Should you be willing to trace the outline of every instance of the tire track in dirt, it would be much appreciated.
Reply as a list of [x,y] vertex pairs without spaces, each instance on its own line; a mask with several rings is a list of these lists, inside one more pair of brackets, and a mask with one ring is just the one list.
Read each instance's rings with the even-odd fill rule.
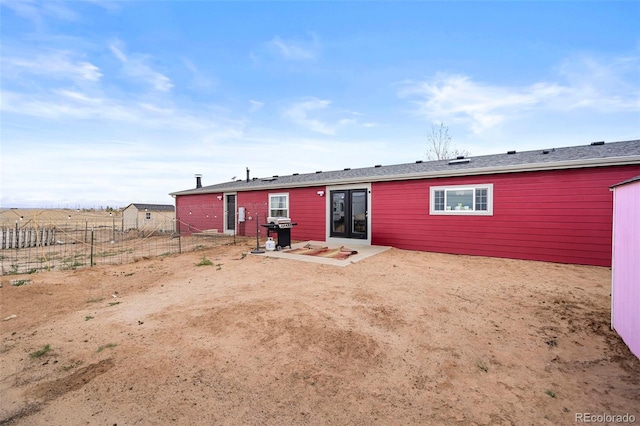
[[109,358],[79,369],[68,376],[39,384],[24,392],[24,396],[29,400],[35,400],[35,402],[29,402],[17,411],[10,414],[5,418],[0,420],[0,425],[11,425],[32,415],[38,412],[48,403],[70,392],[78,390],[99,376],[113,368],[115,364],[112,358]]

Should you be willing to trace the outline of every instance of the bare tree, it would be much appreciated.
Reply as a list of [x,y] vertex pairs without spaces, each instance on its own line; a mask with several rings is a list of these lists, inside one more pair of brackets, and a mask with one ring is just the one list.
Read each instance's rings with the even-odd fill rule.
[[427,152],[427,159],[432,160],[442,160],[460,156],[470,156],[469,152],[465,150],[460,150],[456,148],[451,148],[451,137],[448,132],[448,127],[442,122],[438,125],[432,124],[431,131],[427,136],[428,147]]

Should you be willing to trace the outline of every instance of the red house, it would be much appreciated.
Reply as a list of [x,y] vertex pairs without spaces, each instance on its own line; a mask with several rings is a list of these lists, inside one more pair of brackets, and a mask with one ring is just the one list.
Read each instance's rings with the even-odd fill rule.
[[266,237],[266,231],[258,225],[266,223],[268,217],[288,217],[297,224],[291,231],[291,239],[323,241],[347,244],[356,243],[391,246],[405,249],[603,266],[611,266],[613,196],[608,188],[640,174],[640,139],[613,143],[595,142],[588,145],[472,157],[394,165],[248,179],[228,182],[202,187],[199,178],[197,188],[172,193],[176,200],[177,231],[184,234],[209,229],[255,237],[257,229]]

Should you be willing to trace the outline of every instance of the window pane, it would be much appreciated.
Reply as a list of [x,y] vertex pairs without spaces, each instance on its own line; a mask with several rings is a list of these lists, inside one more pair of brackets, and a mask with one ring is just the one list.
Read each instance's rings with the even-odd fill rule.
[[270,216],[275,217],[288,217],[288,210],[287,195],[270,195]]
[[438,190],[434,191],[434,210],[439,211],[443,211],[445,210],[444,205],[445,205],[444,201],[445,197],[444,192],[443,190]]
[[446,190],[446,210],[473,210],[473,189],[467,189],[463,190]]
[[286,206],[286,196],[272,196],[271,199],[271,207],[275,209],[281,208],[280,209],[287,207]]
[[483,188],[479,188],[475,190],[475,210],[479,210],[486,211],[487,209],[487,189]]

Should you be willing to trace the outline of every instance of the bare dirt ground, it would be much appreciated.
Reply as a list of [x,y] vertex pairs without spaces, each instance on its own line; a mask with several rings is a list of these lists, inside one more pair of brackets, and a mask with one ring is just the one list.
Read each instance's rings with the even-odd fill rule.
[[[366,425],[449,424],[546,425],[573,424],[577,413],[634,415],[640,423],[640,363],[610,328],[610,269],[604,268],[415,252],[392,249],[344,268],[247,254],[250,245],[236,245],[114,266],[3,277],[0,300],[0,322],[0,424],[15,425],[208,425],[219,424],[302,425],[307,424]],[[22,286],[11,286],[12,280],[33,280]],[[214,264],[196,266],[204,257]],[[50,352],[36,356],[48,344]]]

